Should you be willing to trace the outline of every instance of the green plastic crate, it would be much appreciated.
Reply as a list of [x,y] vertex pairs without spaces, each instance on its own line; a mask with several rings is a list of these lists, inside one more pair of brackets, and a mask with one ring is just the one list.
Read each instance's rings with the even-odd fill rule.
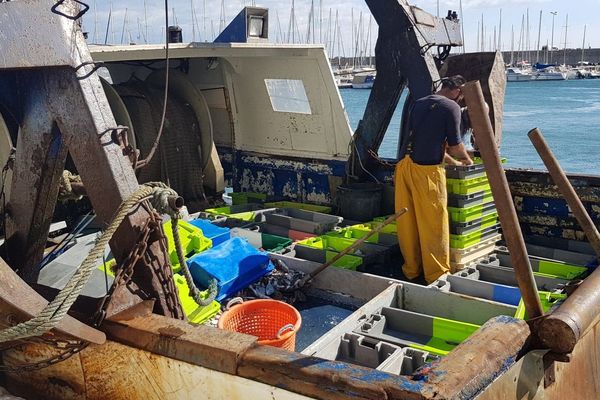
[[276,202],[268,202],[264,204],[266,208],[293,208],[323,213],[329,214],[332,210],[332,208],[328,206],[319,205],[304,203],[295,202],[287,201],[280,201]]
[[[189,288],[185,279],[181,274],[174,274],[173,277],[178,290],[178,296],[183,310],[189,322],[196,324],[202,324],[217,314],[220,310],[220,304],[214,300],[206,306],[199,306],[189,294]],[[201,292],[201,296],[204,300],[208,295],[208,290]]]
[[279,236],[265,233],[261,233],[262,241],[262,248],[267,251],[274,252],[278,252],[282,250],[292,244],[292,240],[286,237]]
[[[565,300],[567,296],[566,294],[562,294],[540,291],[538,292],[540,299],[541,303],[544,313],[548,312],[557,302]],[[514,318],[525,320],[529,318],[526,312],[525,305],[522,299],[521,299],[518,305]]]
[[[204,236],[202,230],[183,220],[178,221],[179,234],[181,243],[185,257],[188,258],[193,255],[204,251],[212,247],[212,240]],[[167,247],[169,254],[169,258],[174,272],[179,272],[181,269],[177,255],[171,226],[171,220],[164,223],[163,227],[167,240]]]
[[351,246],[355,240],[347,238],[340,237],[324,236],[315,237],[306,239],[297,243],[305,246],[314,248],[319,249],[340,252]]
[[[326,236],[338,237],[356,240],[365,236],[374,229],[372,226],[377,224],[359,224],[326,233]],[[376,233],[367,239],[366,243],[378,244],[386,246],[397,244],[397,235],[394,227],[393,233]]]
[[265,194],[253,192],[233,192],[229,194],[232,200],[232,205],[241,205],[251,203],[262,203],[266,201],[267,195]]
[[[370,227],[368,228],[373,229],[377,227],[389,217],[387,216],[383,216],[385,217],[376,217],[372,222],[368,222],[363,225]],[[397,226],[395,222],[393,222],[383,227],[383,229],[379,232],[383,233],[390,234],[397,234]]]
[[454,235],[464,235],[480,231],[498,224],[498,216],[496,212],[485,216],[486,217],[469,222],[465,222],[463,223],[450,221],[450,233]]
[[494,203],[488,203],[486,204],[477,205],[466,208],[461,208],[449,207],[447,208],[450,220],[450,221],[455,222],[470,222],[475,220],[484,218],[494,213],[498,214]]
[[472,246],[481,242],[495,235],[497,235],[499,227],[497,223],[478,231],[462,235],[450,234],[450,247],[456,249],[463,249]]
[[565,263],[559,262],[555,262],[547,260],[539,260],[537,267],[537,273],[569,280],[573,280],[579,278],[588,272],[588,269],[585,267],[570,265]]
[[253,221],[255,217],[255,211],[264,209],[265,207],[261,204],[248,203],[248,204],[235,205],[208,209],[204,210],[207,214],[216,215],[227,216],[233,218],[245,221]]
[[447,178],[447,191],[452,194],[465,195],[472,194],[478,192],[491,190],[491,188],[487,177],[485,176],[483,177],[479,177],[468,179],[455,179]]

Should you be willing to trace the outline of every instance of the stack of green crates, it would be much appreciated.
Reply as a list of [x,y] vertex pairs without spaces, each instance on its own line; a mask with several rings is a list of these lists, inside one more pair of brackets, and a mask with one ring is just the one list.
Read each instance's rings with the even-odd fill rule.
[[498,237],[499,230],[498,217],[489,182],[483,164],[476,164],[469,166],[446,166],[448,201],[448,209],[450,229],[450,241],[451,255],[458,255],[459,259],[451,259],[456,264],[461,264],[463,260],[468,259],[470,254],[480,253],[482,244],[486,243]]

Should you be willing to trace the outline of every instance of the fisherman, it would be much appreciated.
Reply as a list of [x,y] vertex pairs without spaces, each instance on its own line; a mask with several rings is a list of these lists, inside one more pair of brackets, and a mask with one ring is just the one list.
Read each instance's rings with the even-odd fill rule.
[[409,212],[397,220],[397,232],[404,263],[402,270],[407,279],[414,280],[423,274],[427,283],[431,283],[450,270],[449,259],[449,235],[446,182],[444,163],[469,165],[473,163],[463,144],[461,136],[461,110],[458,102],[462,99],[461,87],[466,81],[461,75],[455,75],[442,80],[441,89],[435,94],[424,97],[416,101],[409,117],[409,134],[400,152],[400,159],[395,169],[395,206],[397,211],[406,206]]

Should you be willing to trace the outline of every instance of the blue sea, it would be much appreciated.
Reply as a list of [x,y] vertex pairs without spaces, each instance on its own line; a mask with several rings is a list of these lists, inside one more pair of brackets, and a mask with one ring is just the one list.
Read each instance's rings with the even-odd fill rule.
[[[512,82],[507,84],[505,99],[503,135],[501,146],[501,155],[508,159],[507,167],[546,169],[527,136],[528,131],[536,127],[540,129],[564,170],[571,173],[600,174],[598,166],[600,162],[600,79],[596,80],[579,80],[536,82]],[[351,89],[342,89],[341,93],[352,128],[355,129],[364,112],[364,110],[371,90]],[[403,95],[379,151],[380,157],[395,158],[397,147],[401,110],[405,95]]]

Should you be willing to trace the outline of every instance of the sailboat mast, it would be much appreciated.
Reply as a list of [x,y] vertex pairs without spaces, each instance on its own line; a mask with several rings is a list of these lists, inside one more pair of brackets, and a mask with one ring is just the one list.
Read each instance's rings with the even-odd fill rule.
[[539,52],[540,48],[541,30],[542,14],[542,10],[540,10],[539,20],[538,29],[538,34],[536,50],[536,63],[539,62]]
[[499,12],[499,20],[498,35],[498,39],[497,50],[503,51],[502,50],[502,38],[501,40],[502,34],[502,9],[500,9]]
[[513,66],[514,66],[514,25],[511,25],[511,50],[510,55],[511,53],[510,60],[510,65]]
[[584,25],[584,30],[583,37],[582,48],[581,63],[583,66],[584,58],[585,45],[586,33],[586,29],[587,25]]
[[123,44],[124,37],[127,23],[127,18],[128,8],[125,8],[124,18],[123,21],[122,32],[120,42],[120,44]]
[[568,23],[568,14],[566,15],[565,32],[565,40],[564,44],[563,61],[563,65],[567,66],[566,65],[566,55],[567,41]]
[[145,39],[145,43],[147,44],[149,39],[148,34],[148,25],[147,8],[147,4],[146,0],[144,0],[144,23]]
[[192,41],[195,42],[196,42],[196,32],[194,16],[195,12],[194,11],[194,7],[193,0],[190,0],[191,17],[192,21]]
[[464,17],[462,5],[462,0],[459,0],[460,14],[461,22],[461,26],[462,46],[462,54],[466,53],[465,52],[465,43],[464,24]]
[[112,3],[111,6],[109,10],[109,13],[107,22],[105,38],[104,43],[106,45],[108,41],[108,38],[110,26],[112,14]]

